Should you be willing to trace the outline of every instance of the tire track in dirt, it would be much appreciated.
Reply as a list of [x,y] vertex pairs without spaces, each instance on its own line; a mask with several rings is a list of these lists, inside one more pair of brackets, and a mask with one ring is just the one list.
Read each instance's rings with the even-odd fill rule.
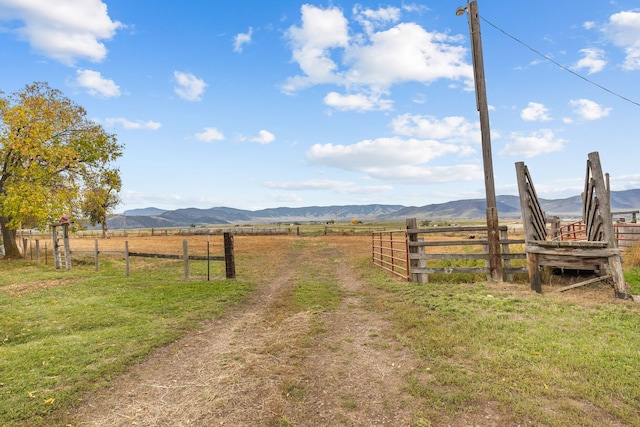
[[[419,404],[403,389],[406,377],[417,364],[410,351],[395,340],[389,323],[378,313],[367,310],[363,300],[363,284],[358,281],[338,245],[309,243],[302,251],[292,247],[280,258],[287,261],[276,266],[278,277],[258,286],[250,301],[234,312],[204,325],[203,329],[159,350],[116,380],[112,387],[87,398],[72,414],[73,426],[203,426],[222,425],[245,426],[325,426],[330,425],[369,426],[409,426]],[[331,270],[345,295],[338,308],[320,313],[294,311],[285,303],[296,283],[296,277],[311,266]],[[316,332],[319,323],[326,332]]]

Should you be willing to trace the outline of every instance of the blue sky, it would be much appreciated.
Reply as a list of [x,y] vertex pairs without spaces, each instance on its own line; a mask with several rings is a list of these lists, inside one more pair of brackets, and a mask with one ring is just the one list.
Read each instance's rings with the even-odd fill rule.
[[[246,209],[379,203],[417,206],[467,198],[485,198],[478,113],[476,109],[467,18],[454,13],[467,0],[302,2],[281,0],[201,0],[179,1],[141,0],[0,0],[0,89],[8,94],[36,81],[45,81],[87,109],[88,116],[116,135],[126,150],[118,163],[123,179],[122,204],[117,211],[153,206],[166,209],[224,206]],[[640,21],[638,0],[607,0],[514,2],[479,0],[496,193],[517,195],[514,162],[527,162],[540,198],[561,198],[581,194],[588,152],[599,151],[613,190],[640,188]]]

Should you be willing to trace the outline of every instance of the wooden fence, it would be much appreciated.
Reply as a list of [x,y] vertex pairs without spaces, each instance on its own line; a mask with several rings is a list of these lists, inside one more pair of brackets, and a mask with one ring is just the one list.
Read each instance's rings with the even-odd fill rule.
[[[491,281],[489,263],[487,226],[468,226],[417,228],[416,219],[407,219],[407,229],[372,233],[372,258],[375,265],[413,282],[428,283],[430,274],[483,274]],[[528,272],[526,266],[513,266],[512,261],[518,259],[527,259],[524,252],[511,252],[512,245],[524,245],[524,239],[509,239],[507,226],[499,226],[503,273],[508,281],[513,281],[513,274]]]
[[[189,254],[189,247],[187,238],[183,240],[183,250],[181,255],[177,254],[144,253],[130,251],[128,241],[124,241],[124,249],[121,251],[107,251],[99,249],[99,242],[96,238],[94,245],[94,249],[89,251],[85,250],[74,250],[70,251],[72,257],[79,255],[92,255],[94,259],[95,271],[99,271],[99,260],[100,256],[119,256],[123,257],[125,261],[126,275],[129,276],[130,272],[130,257],[136,257],[155,258],[183,260],[184,272],[184,277],[189,279],[190,273],[190,266],[189,261],[199,260],[200,261],[225,261],[225,271],[227,279],[235,279],[236,275],[235,266],[234,241],[233,236],[229,233],[224,233],[224,255],[211,255],[209,252],[209,242],[207,242],[207,255],[193,255]],[[40,241],[36,239],[35,252],[35,256],[36,262],[40,262],[41,257],[40,250]],[[209,280],[209,264],[207,264],[207,280]],[[47,258],[47,249],[45,244],[45,263]],[[27,246],[27,242],[23,242],[25,249]]]

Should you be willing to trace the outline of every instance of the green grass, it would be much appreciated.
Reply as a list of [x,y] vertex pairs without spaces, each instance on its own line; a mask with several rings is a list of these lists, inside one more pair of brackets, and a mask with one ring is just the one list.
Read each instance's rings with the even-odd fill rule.
[[632,295],[640,295],[640,267],[634,266],[629,268],[625,269],[624,275],[626,283],[629,285]]
[[[250,286],[240,281],[206,281],[206,267],[197,264],[192,266],[192,272],[201,275],[197,280],[182,280],[181,262],[151,262],[147,260],[137,268],[137,260],[132,260],[132,274],[125,277],[123,263],[116,261],[101,262],[99,273],[93,272],[93,265],[77,266],[69,271],[54,270],[46,266],[22,262],[3,262],[0,280],[0,399],[0,425],[42,425],[47,415],[76,403],[82,393],[105,385],[116,375],[160,345],[171,342],[192,328],[198,327],[199,321],[222,315],[228,306],[246,298],[250,291]],[[225,273],[215,270],[215,276],[223,277]]]
[[480,283],[454,284],[450,283],[416,284],[390,280],[388,275],[372,267],[368,259],[361,262],[359,269],[366,281],[388,295],[371,301],[373,309],[387,311],[394,322],[399,338],[418,355],[422,365],[407,378],[407,389],[423,401],[422,417],[437,425],[446,424],[472,411],[480,414],[489,406],[502,414],[505,425],[527,424],[551,426],[640,425],[640,306],[612,298],[610,303],[580,303],[552,294],[515,293],[493,289]]
[[[414,284],[398,280],[373,265],[368,256],[355,260],[355,269],[368,286],[367,307],[382,312],[393,322],[396,339],[413,350],[419,365],[407,375],[405,388],[421,402],[411,425],[460,425],[468,414],[482,420],[487,411],[500,416],[500,425],[591,426],[640,424],[640,304],[615,299],[593,302],[550,293],[540,295],[516,288],[486,284],[483,277],[475,283],[444,283]],[[132,276],[124,277],[124,266],[119,260],[101,261],[99,273],[94,273],[91,259],[67,272],[25,262],[2,262],[0,280],[0,426],[45,426],[51,415],[75,405],[84,393],[107,385],[119,374],[158,346],[172,341],[199,325],[199,321],[221,315],[228,306],[244,300],[252,289],[247,281],[206,280],[206,263],[191,264],[192,281],[182,279],[182,261],[132,260]],[[339,251],[327,244],[307,239],[294,243],[292,260],[302,262],[281,302],[287,312],[310,311],[311,325],[294,336],[296,346],[274,343],[278,355],[305,355],[315,334],[325,332],[321,314],[334,309],[344,296],[338,285]],[[241,258],[242,270],[257,280],[271,280],[264,273],[275,265],[260,256]],[[295,380],[298,368],[291,362],[292,379],[284,384],[282,393],[293,401],[303,400],[310,390]],[[640,294],[640,268],[626,268],[625,276],[635,294]],[[346,393],[340,396],[343,409],[358,409],[355,401]],[[223,265],[214,262],[211,276],[224,277]],[[284,414],[273,425],[292,425]]]
[[337,305],[341,301],[342,295],[335,273],[335,268],[338,264],[334,254],[329,253],[325,253],[323,262],[315,263],[305,263],[304,268],[300,269],[295,278],[295,286],[292,297],[292,306],[299,311],[303,311],[308,310],[314,312],[318,312],[335,309]]

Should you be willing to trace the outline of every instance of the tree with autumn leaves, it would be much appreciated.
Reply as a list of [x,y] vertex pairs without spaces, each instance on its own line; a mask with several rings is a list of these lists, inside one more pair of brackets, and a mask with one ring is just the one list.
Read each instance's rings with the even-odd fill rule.
[[109,214],[120,202],[119,192],[122,184],[118,170],[106,170],[89,180],[86,188],[84,192],[82,210],[88,221],[93,226],[101,224],[103,238],[108,238],[107,229],[107,218]]
[[[117,141],[116,136],[108,133],[98,124],[86,118],[86,111],[68,98],[60,91],[50,87],[45,83],[35,83],[7,96],[0,92],[0,228],[5,249],[5,258],[21,258],[15,238],[18,230],[23,224],[42,229],[65,214],[77,219],[81,218],[89,205],[93,206],[94,217],[106,222],[106,212],[113,207],[121,184],[118,169],[112,164],[122,155],[123,147]],[[86,202],[94,196],[95,203]],[[104,210],[104,215],[99,214],[100,209]]]

